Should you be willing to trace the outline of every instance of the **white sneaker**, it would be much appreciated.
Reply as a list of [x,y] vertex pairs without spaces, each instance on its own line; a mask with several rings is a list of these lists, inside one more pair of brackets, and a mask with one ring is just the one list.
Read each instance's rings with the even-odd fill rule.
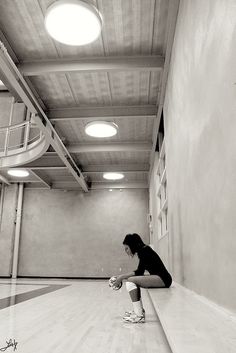
[[145,323],[145,316],[143,315],[139,316],[134,313],[129,316],[123,317],[123,321],[129,323]]
[[[135,312],[133,311],[126,311],[123,317],[123,318],[128,317],[135,314]],[[145,318],[145,309],[142,309],[142,314]]]

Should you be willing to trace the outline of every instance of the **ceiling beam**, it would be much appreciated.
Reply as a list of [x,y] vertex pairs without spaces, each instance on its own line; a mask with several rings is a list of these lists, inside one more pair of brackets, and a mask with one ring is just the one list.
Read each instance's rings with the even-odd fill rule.
[[139,164],[135,163],[137,164],[120,164],[112,165],[108,164],[108,165],[103,164],[99,165],[92,165],[84,166],[83,171],[84,169],[84,173],[109,172],[144,172],[149,171],[149,164]]
[[53,73],[83,72],[94,72],[103,71],[107,72],[116,71],[153,71],[162,70],[164,63],[164,57],[157,55],[151,56],[135,56],[113,57],[103,57],[83,58],[75,60],[68,60],[63,59],[42,61],[43,60],[37,61],[25,62],[18,64],[18,68],[24,76],[35,76]]
[[26,180],[23,181],[22,178],[18,177],[15,177],[14,180],[11,180],[11,184],[19,183],[23,183],[25,185],[31,183],[38,184],[43,182],[41,181],[40,180],[35,178],[36,179],[30,179],[30,178]]
[[56,121],[80,119],[91,118],[97,117],[95,119],[112,118],[116,117],[121,118],[144,118],[142,117],[151,118],[155,118],[157,111],[157,105],[138,105],[136,106],[105,106],[83,107],[62,108],[52,109],[48,110],[47,115],[50,121]]
[[128,152],[147,151],[151,151],[152,147],[152,143],[124,143],[120,142],[122,143],[91,144],[80,144],[68,145],[67,148],[70,153],[80,153],[99,152],[122,152],[126,151]]
[[67,170],[67,167],[65,166],[35,166],[27,167],[27,168],[24,166],[22,167],[25,169],[27,169],[33,171],[36,170],[36,171],[39,170]]
[[145,182],[136,182],[124,183],[126,182],[121,183],[113,182],[114,183],[104,182],[93,182],[91,188],[92,190],[101,189],[144,189],[142,188],[146,189],[148,188],[148,184]]
[[21,99],[30,111],[30,112],[34,114],[34,121],[42,132],[44,133],[45,138],[52,146],[75,179],[80,185],[84,191],[88,192],[88,185],[84,179],[83,175],[79,169],[71,156],[64,145],[56,131],[53,127],[44,111],[33,94],[27,83],[22,76],[9,55],[3,43],[0,41],[0,73],[3,74],[6,80],[16,93]]
[[[140,164],[137,163],[133,164],[124,164],[108,165],[104,164],[94,165],[88,165],[83,167],[83,173],[90,174],[90,173],[107,172],[117,172],[117,171],[130,173],[128,172],[149,172],[149,164]],[[53,166],[50,161],[43,157],[41,157],[41,158],[26,165],[21,166],[21,168],[23,168],[28,169],[33,171],[42,170],[63,170],[67,169],[66,166],[61,166],[60,164],[56,164],[56,161],[54,161]]]
[[[117,171],[127,173],[147,173],[150,171],[144,166],[146,165],[140,165],[140,168],[138,168],[138,166],[132,170],[128,170],[128,166],[124,167],[116,166],[118,167],[110,166],[103,166],[99,167],[95,166],[91,166],[91,167],[85,170],[82,171],[84,172],[82,173],[91,175],[93,174],[106,172]],[[39,171],[46,170],[44,171],[51,170],[49,171],[55,170],[53,171],[60,170],[65,170],[68,168],[64,167],[32,167],[30,168],[25,168],[23,169],[27,169],[32,173],[35,171]],[[89,170],[92,169],[94,170]]]
[[[112,189],[115,190],[119,189],[120,191],[126,189],[148,189],[148,184],[144,182],[134,182],[132,183],[96,183],[92,184],[91,189],[92,190]],[[57,189],[67,191],[67,190],[71,190],[82,191],[78,184],[71,182],[56,182],[52,184],[52,189]],[[34,183],[30,184],[25,184],[25,189],[30,189],[34,190],[35,189],[39,190],[42,189],[46,189],[46,186],[44,187],[40,185],[37,185],[37,183]]]
[[[128,170],[122,170],[115,168],[117,169],[113,170],[112,171],[121,172],[128,176],[129,174],[133,173],[138,174],[149,173],[149,170],[134,170],[136,171]],[[87,172],[89,171],[84,171],[84,173],[90,176],[92,176],[94,174],[103,173],[108,171],[106,169],[106,171],[94,171],[90,172],[92,171]],[[109,173],[110,171],[111,170],[108,170]]]
[[25,183],[24,185],[24,189],[33,190],[48,190],[48,188],[39,183]]
[[[63,181],[53,182],[51,185],[51,189],[70,190],[82,190],[79,185],[79,184],[73,181],[69,181],[65,180]],[[41,189],[42,187],[38,181],[38,186],[36,183],[28,184],[24,184],[26,185],[25,188],[30,189]],[[47,187],[43,187],[44,189]]]

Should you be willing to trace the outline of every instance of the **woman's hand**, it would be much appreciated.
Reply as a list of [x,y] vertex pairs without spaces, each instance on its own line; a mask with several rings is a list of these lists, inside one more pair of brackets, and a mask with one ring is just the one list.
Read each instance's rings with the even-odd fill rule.
[[123,279],[122,276],[117,276],[117,278],[113,285],[115,286],[119,286]]
[[126,273],[114,276],[117,277],[116,281],[114,282],[114,286],[118,286],[122,281],[128,279],[130,277],[135,276],[135,272],[134,271],[132,272]]

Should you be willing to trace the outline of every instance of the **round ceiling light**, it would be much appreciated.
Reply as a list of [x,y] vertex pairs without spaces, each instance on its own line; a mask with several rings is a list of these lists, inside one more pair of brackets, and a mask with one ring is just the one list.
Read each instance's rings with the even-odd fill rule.
[[29,176],[29,172],[27,170],[19,169],[9,169],[7,173],[12,176],[19,177],[25,177]]
[[120,173],[108,172],[110,173],[105,173],[103,174],[103,178],[109,180],[119,180],[124,178],[124,174]]
[[103,138],[105,137],[109,137],[113,136],[117,134],[118,126],[115,124],[111,122],[101,121],[93,121],[95,122],[91,122],[86,125],[85,130],[86,134],[93,137]]
[[101,33],[102,23],[102,19],[100,14],[98,10],[92,5],[80,0],[58,0],[48,7],[45,18],[45,25],[46,29],[51,37],[60,42],[69,45],[82,45],[90,43],[96,40]]

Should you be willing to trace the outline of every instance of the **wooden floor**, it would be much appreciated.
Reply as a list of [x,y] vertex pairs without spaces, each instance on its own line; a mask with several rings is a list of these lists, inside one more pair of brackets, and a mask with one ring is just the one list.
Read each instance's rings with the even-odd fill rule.
[[[117,292],[111,290],[108,286],[106,281],[91,281],[87,280],[75,281],[38,280],[36,281],[19,279],[14,281],[4,279],[0,279],[0,349],[6,347],[11,338],[13,342],[18,342],[16,352],[29,353],[35,352],[40,353],[70,353],[74,352],[79,353],[150,353],[154,352],[163,353],[171,353],[170,349],[158,319],[153,308],[147,292],[143,290],[143,299],[147,315],[145,324],[130,324],[122,322],[122,316],[125,310],[132,308],[125,288]],[[14,345],[7,347],[7,352],[13,351]]]

